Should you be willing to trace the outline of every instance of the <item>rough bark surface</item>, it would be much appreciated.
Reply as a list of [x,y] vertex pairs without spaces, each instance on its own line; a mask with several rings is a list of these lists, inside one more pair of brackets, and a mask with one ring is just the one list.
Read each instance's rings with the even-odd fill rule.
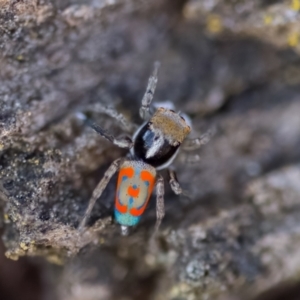
[[[79,300],[141,299],[146,300],[243,299],[253,296],[282,281],[297,279],[300,273],[300,114],[299,1],[266,1],[142,0],[38,1],[34,0],[16,1],[0,0],[0,199],[5,255],[11,259],[27,256],[43,256],[44,260],[36,259],[47,284],[42,299]],[[112,219],[115,184],[114,177],[94,208],[87,231],[80,233],[76,230],[93,190],[112,161],[126,154],[83,125],[76,117],[77,111],[87,111],[95,121],[115,135],[123,134],[122,120],[114,120],[104,112],[104,107],[114,107],[129,120],[140,125],[137,111],[155,60],[162,63],[154,101],[172,100],[177,109],[191,115],[194,137],[213,127],[215,133],[209,144],[192,154],[200,154],[201,162],[188,164],[183,154],[174,163],[182,186],[189,192],[189,198],[176,196],[166,187],[166,215],[156,241],[150,239],[155,223],[155,203],[154,198],[141,222],[128,237],[121,237],[119,228]],[[127,127],[127,134],[134,128]]]

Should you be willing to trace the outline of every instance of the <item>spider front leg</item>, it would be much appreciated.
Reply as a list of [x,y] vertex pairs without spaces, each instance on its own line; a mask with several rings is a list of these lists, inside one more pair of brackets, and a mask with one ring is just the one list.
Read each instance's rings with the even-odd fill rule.
[[112,177],[116,172],[118,170],[123,159],[119,158],[112,163],[105,173],[102,179],[94,190],[92,196],[89,201],[89,203],[83,218],[78,228],[80,232],[86,226],[86,222],[89,217],[94,206],[97,200],[102,194],[108,183]]
[[83,120],[85,124],[92,128],[103,137],[111,142],[115,145],[121,148],[129,149],[132,148],[133,144],[131,138],[127,137],[128,136],[121,138],[116,138],[98,125],[85,116],[83,113],[77,113],[77,117],[82,120]]
[[159,228],[163,218],[165,214],[164,199],[164,180],[162,176],[160,175],[159,174],[156,184],[156,194],[157,192],[156,201],[156,213],[157,217],[155,226],[155,230],[154,234],[156,234]]
[[201,161],[201,157],[197,154],[188,152],[182,152],[179,157],[182,164],[187,165],[193,165],[197,164]]
[[[105,114],[110,117],[114,119],[119,126],[126,132],[132,133],[132,132],[136,130],[137,126],[137,125],[128,120],[123,114],[119,112],[112,106],[104,105],[100,103],[96,103],[98,104],[87,106],[85,110],[90,111],[96,112],[101,114]],[[113,100],[107,95],[101,98],[104,98],[109,102],[108,100]]]
[[150,77],[148,81],[148,85],[147,86],[146,91],[143,97],[142,102],[139,113],[141,118],[146,121],[149,119],[150,115],[149,108],[150,110],[150,105],[152,101],[154,93],[156,88],[157,82],[157,77],[158,71],[160,64],[159,62],[155,62],[153,74]]
[[183,144],[182,147],[183,150],[187,151],[191,151],[196,150],[200,148],[204,145],[208,143],[213,135],[215,130],[209,130],[203,134],[199,137],[194,139],[186,139]]

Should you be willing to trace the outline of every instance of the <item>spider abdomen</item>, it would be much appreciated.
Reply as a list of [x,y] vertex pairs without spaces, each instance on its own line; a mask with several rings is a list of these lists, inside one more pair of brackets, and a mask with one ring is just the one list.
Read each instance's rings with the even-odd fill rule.
[[125,226],[131,226],[136,225],[139,221],[141,216],[145,210],[155,184],[156,176],[156,170],[151,166],[141,161],[131,160],[125,160],[120,167],[118,178],[115,202],[115,218],[118,223]]

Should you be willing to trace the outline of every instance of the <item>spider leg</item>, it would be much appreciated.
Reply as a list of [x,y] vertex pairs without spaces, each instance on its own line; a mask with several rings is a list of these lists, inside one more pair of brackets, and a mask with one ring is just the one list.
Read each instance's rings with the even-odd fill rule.
[[164,180],[162,176],[160,175],[159,174],[156,184],[156,194],[157,192],[156,201],[156,213],[157,217],[155,226],[155,230],[154,235],[156,234],[159,228],[163,218],[165,214],[164,199]]
[[158,71],[160,64],[159,62],[155,62],[154,66],[154,70],[148,81],[148,85],[147,86],[146,91],[143,97],[139,113],[141,118],[146,121],[149,119],[150,115],[149,108],[150,110],[150,105],[152,101],[154,93],[156,88],[157,82],[157,77]]
[[97,199],[101,196],[108,183],[112,177],[116,172],[118,170],[123,159],[119,158],[114,161],[107,170],[99,183],[94,190],[91,198],[90,198],[88,206],[86,210],[83,218],[80,223],[78,227],[79,231],[83,230],[86,225],[86,222],[89,217]]
[[121,148],[123,148],[130,149],[133,145],[131,138],[127,137],[128,136],[121,138],[116,138],[112,135],[107,132],[107,131],[91,120],[85,115],[82,113],[77,113],[76,115],[79,119],[83,120],[85,124],[92,128],[103,137],[111,142],[115,145]]
[[180,154],[179,159],[180,163],[188,165],[192,165],[197,164],[201,161],[201,157],[197,154],[193,153],[183,152],[181,153]]
[[179,182],[177,178],[176,172],[174,170],[168,169],[169,177],[169,183],[172,190],[176,195],[184,196],[190,199],[190,197],[188,191],[182,189]]
[[[121,113],[117,111],[114,107],[98,103],[95,105],[91,106],[90,110],[94,112],[106,114],[107,115],[115,120],[125,132],[127,132],[131,133],[135,130],[136,130],[137,125],[131,122]],[[108,99],[109,101],[109,96],[102,96]],[[87,107],[87,110],[89,110],[89,107]]]
[[170,179],[169,178],[169,183],[173,192],[177,195],[179,195],[183,193],[183,191],[181,187],[179,182],[178,181],[177,176],[174,170],[170,170],[170,168],[168,171]]
[[199,137],[194,139],[186,139],[182,145],[181,148],[186,151],[192,151],[201,148],[201,147],[209,142],[215,131],[216,130],[209,130],[203,134]]

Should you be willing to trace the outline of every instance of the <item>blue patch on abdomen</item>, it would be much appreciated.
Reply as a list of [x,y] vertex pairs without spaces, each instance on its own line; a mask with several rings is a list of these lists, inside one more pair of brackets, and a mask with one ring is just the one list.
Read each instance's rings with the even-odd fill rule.
[[136,225],[140,221],[140,217],[133,216],[129,213],[127,212],[123,214],[119,212],[115,209],[114,212],[115,218],[118,223],[125,226],[132,226]]

